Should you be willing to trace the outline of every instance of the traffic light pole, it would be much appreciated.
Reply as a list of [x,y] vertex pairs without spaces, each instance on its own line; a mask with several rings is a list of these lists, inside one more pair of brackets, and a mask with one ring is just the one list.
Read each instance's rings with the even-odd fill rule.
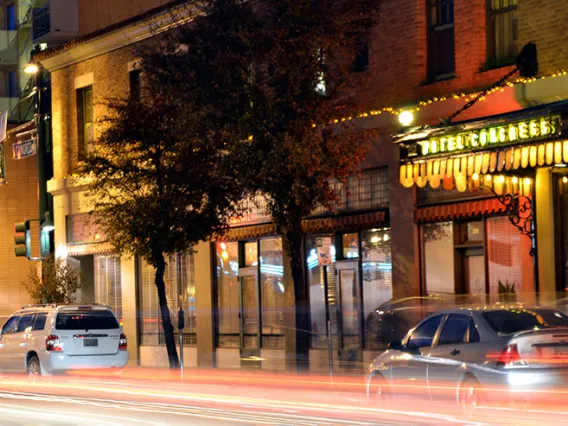
[[[35,74],[36,100],[36,114],[37,138],[37,158],[39,197],[40,236],[41,256],[42,258],[48,255],[52,252],[52,231],[43,228],[53,220],[52,213],[52,200],[50,195],[47,191],[47,180],[51,178],[53,174],[51,158],[47,155],[51,153],[51,146],[48,142],[48,135],[50,135],[48,123],[49,119],[49,109],[50,98],[46,81],[47,72],[39,65],[38,70]],[[49,226],[54,226],[51,222]]]

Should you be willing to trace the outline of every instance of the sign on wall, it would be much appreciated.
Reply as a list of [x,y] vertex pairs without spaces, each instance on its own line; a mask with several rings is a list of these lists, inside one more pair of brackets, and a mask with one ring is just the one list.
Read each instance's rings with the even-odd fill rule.
[[318,258],[318,262],[320,266],[327,266],[332,264],[331,249],[332,242],[331,241],[331,237],[317,237],[316,240],[316,246]]
[[500,145],[515,144],[540,140],[560,135],[561,131],[561,118],[558,114],[557,116],[551,116],[541,117],[513,122],[499,126],[495,126],[472,130],[453,133],[418,142],[419,146],[418,155],[425,156],[492,148]]
[[37,144],[35,138],[19,141],[12,145],[13,159],[19,159],[29,157],[35,155],[37,152]]

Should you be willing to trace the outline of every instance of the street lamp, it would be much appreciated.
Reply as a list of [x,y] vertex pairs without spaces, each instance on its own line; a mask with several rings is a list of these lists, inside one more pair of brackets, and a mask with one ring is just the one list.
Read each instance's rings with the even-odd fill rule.
[[38,65],[35,63],[29,63],[25,66],[24,71],[27,74],[36,74],[38,73],[40,69]]
[[51,198],[47,192],[47,180],[52,177],[52,166],[50,136],[50,97],[48,84],[46,81],[48,76],[46,71],[40,63],[36,62],[30,62],[24,67],[24,72],[34,76],[34,89],[35,117],[37,132],[37,149],[39,196],[39,217],[41,222],[40,226],[41,232],[40,238],[41,246],[41,257],[47,256],[51,251],[54,226],[51,216]]
[[411,125],[413,123],[414,119],[414,115],[412,111],[406,110],[404,110],[399,113],[398,118],[399,122],[402,126],[407,127]]

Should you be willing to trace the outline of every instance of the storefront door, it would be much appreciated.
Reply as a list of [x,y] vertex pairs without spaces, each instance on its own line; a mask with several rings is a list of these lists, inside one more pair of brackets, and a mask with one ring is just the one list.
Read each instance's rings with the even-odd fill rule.
[[240,344],[241,366],[249,366],[260,367],[260,309],[258,287],[258,271],[257,267],[239,268],[240,295],[241,299],[239,316],[240,320]]
[[338,308],[337,312],[338,320],[338,353],[341,366],[347,368],[356,368],[362,360],[361,307],[361,294],[359,282],[359,266],[358,262],[336,262],[336,266],[338,289]]

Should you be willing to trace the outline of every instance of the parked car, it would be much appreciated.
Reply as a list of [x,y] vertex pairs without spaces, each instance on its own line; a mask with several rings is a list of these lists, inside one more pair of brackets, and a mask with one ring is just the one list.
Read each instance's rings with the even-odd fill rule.
[[123,369],[128,361],[127,340],[115,315],[108,307],[101,305],[30,305],[19,310],[10,316],[2,328],[0,336],[0,369],[6,371],[26,372],[31,375],[59,373],[76,369],[109,368]]
[[374,350],[385,350],[391,341],[398,340],[402,340],[407,333],[409,329],[427,316],[447,306],[455,306],[462,302],[470,302],[465,299],[461,300],[453,296],[429,295],[431,296],[413,297],[390,300],[380,305],[368,315],[365,322],[366,340],[369,349]]
[[406,395],[411,388],[427,398],[441,396],[440,386],[441,382],[451,390],[446,394],[471,413],[480,403],[516,399],[531,400],[543,394],[548,399],[551,395],[534,391],[562,387],[568,384],[568,317],[560,311],[551,309],[512,307],[514,308],[488,307],[476,309],[457,308],[443,310],[429,316],[408,332],[403,341],[393,341],[385,352],[374,359],[366,375],[367,395],[382,404],[388,399]]

